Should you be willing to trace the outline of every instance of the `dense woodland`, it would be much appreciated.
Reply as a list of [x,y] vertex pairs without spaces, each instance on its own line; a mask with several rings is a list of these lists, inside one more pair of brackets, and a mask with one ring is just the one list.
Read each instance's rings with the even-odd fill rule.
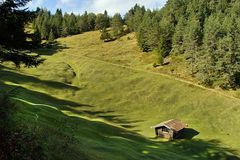
[[240,83],[240,68],[239,64],[240,60],[240,17],[240,2],[236,0],[223,0],[219,1],[213,0],[193,0],[189,1],[185,0],[168,0],[166,6],[160,10],[156,11],[147,10],[143,7],[136,6],[126,14],[126,23],[131,30],[136,32],[139,45],[143,51],[147,52],[155,50],[159,52],[159,62],[162,63],[162,59],[170,55],[183,55],[189,65],[189,70],[193,77],[195,76],[205,85],[211,86],[216,85],[226,89],[239,87]]
[[[60,37],[64,37],[72,35],[79,34],[84,32],[97,30],[101,30],[102,34],[102,38],[100,39],[110,39],[114,37],[119,37],[123,32],[123,20],[120,14],[116,13],[113,17],[110,17],[106,11],[103,13],[97,14],[85,12],[83,15],[76,15],[72,13],[70,14],[66,13],[62,13],[61,9],[57,9],[55,14],[51,14],[51,12],[47,10],[38,8],[36,14],[37,14],[37,18],[33,21],[33,27],[35,31],[40,33],[41,37],[41,39],[45,40],[52,41],[56,38]],[[107,28],[111,27],[112,29],[112,34],[108,33],[108,32]]]

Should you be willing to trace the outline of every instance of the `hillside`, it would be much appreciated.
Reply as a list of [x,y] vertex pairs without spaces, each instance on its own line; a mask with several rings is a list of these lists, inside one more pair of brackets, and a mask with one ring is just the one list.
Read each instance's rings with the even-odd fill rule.
[[[147,56],[139,51],[134,34],[129,34],[114,42],[104,43],[99,40],[99,32],[88,32],[83,34],[65,38],[60,38],[52,49],[44,48],[36,51],[46,58],[44,64],[35,69],[22,69],[18,71],[7,68],[1,68],[1,88],[5,90],[21,86],[11,94],[11,102],[16,104],[17,112],[13,117],[17,121],[21,119],[19,123],[23,123],[31,132],[36,133],[43,145],[43,149],[51,158],[55,159],[60,157],[68,159],[116,159],[160,159],[160,157],[167,159],[235,159],[230,154],[240,154],[240,148],[237,140],[240,130],[239,126],[240,100],[236,98],[184,82],[177,79],[154,72],[152,66],[151,55]],[[178,117],[188,124],[191,129],[187,134],[187,140],[177,140],[173,142],[163,142],[154,139],[154,132],[150,127],[162,121]],[[50,132],[46,137],[40,135]]]

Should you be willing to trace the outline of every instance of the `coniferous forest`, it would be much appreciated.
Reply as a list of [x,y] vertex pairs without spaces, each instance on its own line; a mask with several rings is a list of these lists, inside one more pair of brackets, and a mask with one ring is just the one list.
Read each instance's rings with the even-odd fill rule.
[[169,0],[164,8],[158,11],[153,11],[147,10],[143,7],[136,6],[127,13],[125,17],[129,29],[136,32],[139,46],[143,51],[147,52],[157,50],[159,54],[159,59],[172,55],[183,55],[189,64],[189,70],[192,76],[197,77],[202,84],[209,86],[216,84],[224,89],[239,87],[240,83],[240,43],[240,2],[235,0],[223,0],[219,1],[211,0],[194,0],[190,1],[182,0]]
[[70,14],[66,13],[62,13],[61,9],[57,9],[55,14],[51,14],[51,12],[47,10],[38,8],[36,12],[36,18],[33,22],[33,26],[35,30],[41,34],[41,39],[46,40],[50,40],[50,41],[60,37],[65,37],[67,36],[79,34],[84,32],[96,30],[103,30],[101,29],[110,27],[110,18],[105,10],[104,14],[100,14],[88,13],[86,12],[82,15],[76,15],[72,13]]

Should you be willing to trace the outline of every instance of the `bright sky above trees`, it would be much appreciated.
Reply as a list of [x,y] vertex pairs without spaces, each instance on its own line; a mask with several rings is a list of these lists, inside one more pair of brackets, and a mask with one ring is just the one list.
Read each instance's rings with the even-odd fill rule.
[[156,9],[157,8],[161,8],[166,2],[166,0],[33,0],[33,1],[28,4],[30,5],[28,5],[30,9],[34,9],[37,7],[41,7],[46,8],[54,12],[58,8],[60,8],[65,12],[83,13],[85,11],[93,12],[97,13],[102,12],[106,9],[110,15],[112,15],[117,12],[121,13],[122,14],[126,13],[127,11],[137,3],[146,6],[146,8]]

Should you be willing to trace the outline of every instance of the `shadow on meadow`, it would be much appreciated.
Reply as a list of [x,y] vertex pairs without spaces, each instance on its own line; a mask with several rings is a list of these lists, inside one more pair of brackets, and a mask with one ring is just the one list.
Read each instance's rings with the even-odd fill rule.
[[[38,159],[47,159],[51,157],[55,159],[93,159],[90,157],[96,157],[96,159],[103,159],[110,160],[113,156],[123,159],[137,160],[142,159],[146,160],[173,159],[220,160],[218,159],[229,160],[239,160],[239,157],[235,156],[236,151],[222,147],[220,142],[216,140],[206,141],[197,139],[189,140],[178,140],[167,142],[158,142],[147,139],[136,133],[101,122],[97,121],[91,121],[81,118],[73,116],[70,116],[58,110],[44,106],[37,106],[11,101],[10,105],[8,109],[12,119],[17,119],[14,123],[8,123],[8,124],[20,126],[23,131],[14,130],[18,135],[17,137],[12,134],[11,139],[18,138],[7,144],[12,145],[18,144],[18,146],[13,146],[14,150],[6,152],[18,159],[23,153],[26,157],[31,158],[39,154],[43,155]],[[16,118],[15,113],[14,113],[24,107],[24,113],[20,114],[20,117]],[[38,120],[31,117],[38,113]],[[37,148],[40,152],[34,153],[34,152]],[[22,142],[17,144],[16,141]],[[57,102],[54,106],[58,106]],[[100,153],[102,157],[98,157]],[[22,117],[29,117],[26,119]],[[31,143],[33,140],[34,144]]]
[[237,152],[238,151],[236,151],[232,149],[222,147],[221,142],[217,140],[212,140],[206,141],[198,139],[193,139],[191,140],[178,140],[172,143],[175,148],[178,149],[182,150],[184,154],[188,155],[192,158],[202,160],[200,159],[217,160],[221,160],[219,159],[228,160],[239,160],[240,158]]
[[[129,124],[141,122],[141,121],[132,122],[122,119],[122,115],[117,115],[112,111],[92,111],[91,108],[95,106],[87,104],[82,104],[70,101],[59,99],[50,95],[4,83],[6,82],[23,83],[27,83],[31,80],[41,84],[52,86],[53,83],[69,89],[69,86],[64,83],[43,81],[34,77],[22,75],[11,71],[1,71],[0,87],[1,91],[7,93],[3,96],[0,95],[0,114],[1,118],[0,128],[1,132],[0,139],[12,139],[9,141],[0,141],[0,155],[9,154],[18,158],[24,155],[28,158],[36,157],[36,153],[43,156],[39,159],[45,159],[49,156],[55,159],[87,159],[94,156],[98,157],[100,152],[104,159],[111,159],[112,156],[123,157],[122,159],[142,159],[147,160],[170,159],[195,159],[200,160],[204,159],[213,160],[217,160],[221,159],[228,160],[238,160],[237,151],[222,147],[221,142],[216,140],[206,141],[192,138],[199,133],[191,128],[187,130],[184,139],[180,139],[170,142],[157,142],[143,137],[136,133],[101,122],[88,120],[74,116],[67,115],[64,111],[69,111],[78,115],[91,115],[112,121],[118,123],[124,123],[123,127],[128,128],[135,127]],[[13,148],[10,150],[1,150],[4,146],[6,149],[6,145]],[[1,103],[10,98],[12,103]],[[25,101],[20,101],[15,99],[11,99],[11,97],[16,97]],[[76,110],[75,107],[83,107],[83,110]],[[15,114],[22,108],[21,114]],[[21,116],[16,118],[15,116]],[[39,152],[34,151],[39,150]]]
[[34,52],[40,55],[49,56],[53,55],[58,52],[64,49],[68,49],[69,48],[65,45],[63,45],[56,41],[52,42],[50,42],[46,43],[48,42],[43,43],[41,47],[38,49],[33,50],[33,52]]
[[25,84],[29,83],[41,86],[46,86],[51,88],[60,89],[66,89],[74,90],[76,91],[81,89],[75,86],[72,86],[68,84],[60,82],[45,80],[40,80],[40,79],[33,76],[26,75],[19,73],[13,72],[15,71],[11,71],[8,69],[6,70],[0,70],[0,81],[3,82],[9,82],[19,84]]
[[[80,104],[75,102],[63,100],[53,97],[47,94],[40,93],[40,92],[27,89],[23,87],[17,87],[19,86],[10,85],[13,84],[11,83],[24,85],[25,84],[29,84],[33,86],[57,89],[60,90],[69,90],[74,92],[82,89],[65,83],[59,82],[46,80],[42,80],[33,76],[26,75],[19,73],[15,72],[11,69],[3,66],[1,66],[2,70],[0,70],[0,87],[2,91],[5,88],[10,91],[12,95],[17,95],[18,97],[28,101],[32,103],[37,103],[39,104],[44,102],[48,104],[49,105],[53,105],[53,104],[49,104],[49,102],[54,102],[54,104],[59,104],[58,108],[69,111],[75,114],[84,115],[101,118],[105,120],[120,124],[122,127],[129,128],[133,128],[137,126],[131,124],[141,122],[144,120],[135,121],[131,121],[124,119],[122,115],[116,114],[114,114],[114,111],[93,111],[92,109],[84,108],[79,108],[80,106],[83,107],[95,107],[87,104]],[[37,97],[39,98],[33,100],[31,97]],[[4,84],[7,83],[11,82],[10,83],[9,85]],[[76,110],[75,107],[79,107]]]

